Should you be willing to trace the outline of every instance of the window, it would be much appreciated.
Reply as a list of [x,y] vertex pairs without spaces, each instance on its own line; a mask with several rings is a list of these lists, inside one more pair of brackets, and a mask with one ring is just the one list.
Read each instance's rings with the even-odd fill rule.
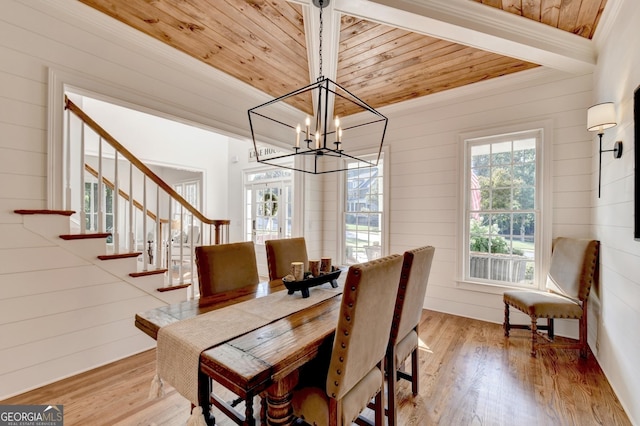
[[539,223],[539,212],[541,180],[540,176],[542,129],[490,137],[485,137],[465,140],[465,167],[466,171],[465,202],[464,280],[469,281],[520,286],[535,286],[536,268],[540,254],[541,235]]
[[[200,210],[200,181],[190,181],[174,184],[172,185],[174,190],[196,209]],[[189,210],[184,209],[176,200],[172,200],[172,210],[174,219],[180,219],[181,215],[183,216],[183,224],[191,224],[192,214]]]
[[[97,181],[85,182],[84,200],[85,222],[85,230],[92,232],[103,232],[100,228],[98,200],[99,196],[99,186]],[[104,214],[102,218],[104,221],[104,232],[113,233],[114,228],[113,201],[113,190],[109,187],[105,185],[103,187],[104,191],[102,199]],[[109,245],[113,243],[113,235],[109,235],[106,241]]]
[[257,244],[263,244],[267,240],[292,237],[292,213],[293,209],[292,174],[291,170],[278,168],[247,173],[245,179],[245,200],[246,204],[245,211],[245,223],[246,241],[253,241]]
[[358,161],[348,161],[348,169],[345,173],[343,224],[344,230],[342,243],[344,256],[343,263],[352,264],[369,261],[382,256],[383,252],[383,220],[384,202],[383,198],[384,192],[383,158],[381,155],[377,167],[371,167],[366,163]]

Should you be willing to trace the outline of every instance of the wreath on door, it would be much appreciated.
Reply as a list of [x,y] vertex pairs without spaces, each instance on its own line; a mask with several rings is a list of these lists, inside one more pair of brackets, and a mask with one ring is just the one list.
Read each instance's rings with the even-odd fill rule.
[[263,198],[264,204],[264,210],[265,216],[270,216],[272,217],[276,215],[278,210],[278,199],[277,195],[266,191]]

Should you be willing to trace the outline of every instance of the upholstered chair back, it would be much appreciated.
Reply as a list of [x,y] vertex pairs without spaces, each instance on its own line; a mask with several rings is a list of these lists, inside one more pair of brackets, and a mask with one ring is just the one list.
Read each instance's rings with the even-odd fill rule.
[[206,297],[214,294],[260,283],[259,282],[254,243],[250,242],[234,243],[195,247],[195,257],[198,275],[200,292],[201,297]]
[[596,271],[597,267],[599,243],[595,240],[566,238],[560,237],[553,240],[552,253],[550,268],[547,277],[547,290],[561,294],[574,300],[583,302],[587,299],[592,285],[597,278]]
[[304,262],[304,271],[308,271],[308,258],[306,244],[304,237],[297,237],[291,238],[265,241],[266,253],[270,280],[279,279],[289,274],[292,262]]
[[390,338],[390,344],[395,345],[398,339],[401,339],[414,329],[419,322],[422,313],[428,280],[435,250],[431,245],[410,250],[405,252],[403,258],[403,264],[396,302],[395,309]]
[[[340,400],[372,370],[385,356],[402,265],[402,257],[396,254],[361,264],[350,266],[345,282],[340,311],[326,384],[327,396]],[[367,395],[364,402],[365,407],[367,402]],[[381,384],[384,377],[379,377]],[[357,413],[363,407],[359,407]]]

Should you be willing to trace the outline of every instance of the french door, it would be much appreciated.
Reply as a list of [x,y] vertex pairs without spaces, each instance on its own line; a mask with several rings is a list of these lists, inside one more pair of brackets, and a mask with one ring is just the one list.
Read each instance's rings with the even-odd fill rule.
[[249,181],[246,185],[246,240],[263,245],[265,241],[275,239],[288,238],[292,236],[292,181],[290,173],[275,178],[268,173],[260,172],[247,175]]

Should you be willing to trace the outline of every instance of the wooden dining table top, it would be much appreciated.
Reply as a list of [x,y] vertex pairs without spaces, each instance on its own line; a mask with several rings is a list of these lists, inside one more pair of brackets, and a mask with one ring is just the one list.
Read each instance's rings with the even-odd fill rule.
[[163,306],[135,314],[135,326],[157,341],[158,330],[162,327],[181,320],[193,318],[199,315],[224,307],[252,299],[263,297],[278,291],[286,290],[286,288],[281,280],[275,280],[261,282],[257,284],[225,292],[218,293],[209,297],[184,301],[177,303]]
[[317,356],[321,345],[334,335],[341,304],[341,293],[330,298],[249,332],[202,352],[200,359],[200,370],[216,381],[240,395],[259,393],[272,384],[280,381]]
[[[200,372],[216,381],[243,398],[249,395],[256,395],[264,391],[271,397],[289,399],[290,391],[297,381],[297,373],[299,368],[317,356],[320,347],[332,339],[338,319],[342,295],[338,288],[334,296],[238,336],[202,352],[200,358]],[[264,297],[279,291],[287,291],[281,280],[275,280],[219,294],[202,300],[191,300],[157,308],[137,314],[135,318],[135,326],[156,340],[160,327],[251,299]],[[280,412],[273,411],[286,420],[283,424],[288,424],[291,417],[289,407]],[[342,286],[347,275],[345,270],[338,282]],[[289,295],[293,298],[302,298],[300,292]],[[325,285],[328,290],[333,290],[328,283],[318,288],[320,292]]]

